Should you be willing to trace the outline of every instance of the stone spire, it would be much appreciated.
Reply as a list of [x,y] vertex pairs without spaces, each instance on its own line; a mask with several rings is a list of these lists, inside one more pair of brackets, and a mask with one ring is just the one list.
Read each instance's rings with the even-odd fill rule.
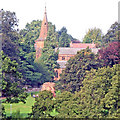
[[38,39],[39,40],[45,40],[47,36],[48,30],[48,22],[47,18],[46,5],[45,8],[44,16],[41,26],[40,35]]

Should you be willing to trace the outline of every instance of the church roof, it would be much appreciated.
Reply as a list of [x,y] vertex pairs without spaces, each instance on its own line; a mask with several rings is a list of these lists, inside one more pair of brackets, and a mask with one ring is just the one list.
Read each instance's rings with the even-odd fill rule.
[[[77,54],[77,52],[83,49],[86,49],[84,48],[75,48],[63,47],[59,47],[61,48],[56,48],[55,51],[59,50],[59,54],[62,55],[73,55]],[[96,54],[97,54],[97,53],[99,49],[100,48],[91,48],[92,52]]]
[[41,26],[40,35],[38,39],[39,40],[45,40],[47,36],[48,28],[48,22],[47,17],[46,6],[45,8],[44,16]]
[[77,51],[79,51],[83,49],[84,48],[72,48],[64,47],[60,47],[59,50],[59,54],[64,54],[73,55],[77,54]]

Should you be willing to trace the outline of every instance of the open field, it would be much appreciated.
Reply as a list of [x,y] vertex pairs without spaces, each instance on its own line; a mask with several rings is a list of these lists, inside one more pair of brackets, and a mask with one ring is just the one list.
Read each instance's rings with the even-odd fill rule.
[[[27,114],[31,112],[32,110],[32,106],[33,106],[35,102],[35,98],[31,97],[30,93],[29,92],[29,96],[28,96],[25,104],[21,102],[19,103],[13,103],[12,106],[12,110],[11,111],[10,110],[10,103],[1,103],[4,105],[6,114],[8,116],[10,116],[10,112],[11,112],[12,111],[12,113],[13,113],[20,110],[20,114],[21,114],[25,117],[27,117]],[[32,93],[37,94],[38,92],[33,93],[35,92]]]

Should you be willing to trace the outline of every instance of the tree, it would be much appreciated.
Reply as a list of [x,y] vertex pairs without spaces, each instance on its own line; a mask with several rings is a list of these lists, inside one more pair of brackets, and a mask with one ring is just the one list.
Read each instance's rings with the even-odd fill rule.
[[58,30],[58,35],[59,47],[69,47],[70,46],[70,42],[73,40],[72,35],[71,37],[68,33],[67,35],[67,29],[64,27],[63,26],[59,32]]
[[60,85],[59,85],[58,89],[61,89],[73,92],[78,91],[79,91],[81,86],[82,86],[82,81],[83,81],[86,74],[86,71],[88,71],[92,69],[90,68],[99,69],[97,68],[102,66],[102,62],[97,59],[99,58],[95,57],[94,53],[92,53],[90,49],[87,48],[87,49],[82,50],[77,53],[74,57],[71,57],[71,58],[68,62],[66,66],[65,71],[64,69],[61,75],[60,81]]
[[57,33],[53,30],[54,31],[50,30],[48,33],[48,35],[44,43],[44,48],[42,49],[42,53],[41,57],[37,60],[37,63],[41,63],[45,65],[47,67],[48,71],[50,74],[51,79],[53,80],[54,76],[54,70],[57,66],[58,67],[57,61],[58,57],[58,53],[55,52],[55,48],[56,48],[58,44],[57,39]]
[[103,36],[102,32],[99,28],[95,28],[93,29],[89,29],[87,33],[86,34],[83,39],[83,43],[92,43],[92,42],[96,43],[97,47],[101,46],[102,44],[102,36]]
[[22,89],[22,76],[18,69],[18,65],[19,59],[18,53],[19,35],[16,28],[18,24],[18,21],[14,12],[7,11],[1,10],[2,17],[2,21],[0,33],[2,34],[2,51],[3,49],[1,56],[2,60],[1,58],[2,65],[0,69],[2,72],[2,95],[5,97],[7,97],[6,101],[9,102],[18,102],[20,101],[25,102],[27,95],[28,94],[24,93],[24,89]]
[[27,23],[25,27],[25,29],[20,30],[21,40],[21,45],[23,45],[23,51],[27,52],[25,53],[27,54],[31,52],[35,52],[34,44],[36,39],[37,41],[37,37],[38,38],[40,33],[41,23],[42,21],[37,20],[33,20],[31,23]]
[[83,82],[83,87],[82,87],[80,92],[76,93],[75,97],[73,98],[74,102],[75,100],[80,102],[79,103],[78,107],[82,107],[81,111],[77,111],[79,112],[79,116],[83,118],[119,118],[119,112],[120,110],[118,102],[119,103],[118,97],[119,93],[119,86],[118,81],[119,69],[120,65],[119,64],[115,64],[111,69],[108,65],[107,69],[106,67],[100,68],[97,70],[93,69],[90,71],[88,71],[86,76]]
[[2,17],[2,21],[0,33],[2,34],[2,49],[4,53],[4,54],[8,55],[8,58],[9,56],[11,60],[18,60],[18,56],[17,55],[18,51],[17,47],[18,48],[17,44],[18,46],[19,36],[19,35],[16,29],[14,28],[17,28],[18,24],[18,21],[14,12],[7,11],[1,10]]
[[33,52],[28,53],[28,55],[21,47],[20,52],[20,54],[19,54],[21,61],[20,59],[19,70],[23,75],[24,82],[22,83],[25,85],[29,85],[33,87],[38,87],[45,82],[49,81],[50,80],[50,76],[49,78],[50,74],[48,72],[47,68],[43,65],[40,63],[39,64],[34,62],[35,58],[35,53]]
[[2,54],[2,69],[1,67],[2,71],[2,96],[6,97],[6,102],[12,103],[14,102],[19,103],[17,102],[21,101],[25,103],[25,100],[27,96],[27,93],[24,93],[24,90],[21,85],[22,81],[22,76],[20,72],[19,74],[18,67],[17,68],[18,64],[15,60],[11,61],[9,57],[5,56],[3,52]]
[[[96,118],[100,119],[101,117],[102,119],[111,118],[115,119],[120,117],[119,110],[120,112],[119,97],[118,99],[119,91],[119,87],[118,81],[119,69],[120,65],[118,63],[111,68],[109,67],[110,66],[96,69],[91,69],[90,71],[86,71],[87,73],[83,81],[83,86],[82,86],[80,91],[76,92],[73,95],[72,93],[67,91],[63,91],[61,94],[57,94],[57,96],[53,99],[52,95],[53,94],[47,91],[40,92],[39,96],[40,97],[36,98],[36,102],[32,109],[31,118],[57,118],[94,118],[92,119]],[[56,111],[53,113],[57,112],[58,113],[54,115],[50,113],[54,111],[52,110]]]
[[57,102],[53,100],[52,101],[53,96],[51,92],[47,91],[44,91],[39,93],[39,97],[37,99],[36,97],[36,102],[32,108],[32,113],[30,114],[30,118],[38,118],[36,119],[41,118],[51,118],[52,116],[51,117],[50,112],[53,110],[54,106],[54,102]]
[[116,42],[120,40],[120,36],[119,38],[120,32],[120,26],[119,28],[120,24],[117,23],[119,22],[114,22],[116,23],[112,24],[107,33],[107,35],[106,33],[103,37],[103,45],[104,47],[108,45],[108,44],[112,42]]
[[[40,31],[41,21],[37,20],[38,21],[34,20],[30,23],[27,23],[26,27],[20,31],[21,38],[21,42],[19,44],[20,47],[19,48],[20,53],[19,54],[21,60],[20,61],[19,69],[22,74],[23,72],[23,77],[25,81],[24,84],[31,85],[32,87],[36,86],[40,87],[39,86],[45,82],[47,82],[51,79],[50,74],[48,71],[48,69],[44,64],[40,62],[36,62],[35,59],[35,51],[34,44],[36,39],[37,41],[38,35],[39,37]],[[52,25],[53,24],[49,22],[49,30],[53,29],[54,28],[56,28]]]
[[113,42],[109,44],[108,47],[104,48],[103,46],[103,48],[99,50],[99,59],[103,60],[104,61],[104,65],[106,66],[110,65],[108,66],[113,66],[115,64],[119,64],[120,62],[120,50],[119,52],[120,48],[120,42]]

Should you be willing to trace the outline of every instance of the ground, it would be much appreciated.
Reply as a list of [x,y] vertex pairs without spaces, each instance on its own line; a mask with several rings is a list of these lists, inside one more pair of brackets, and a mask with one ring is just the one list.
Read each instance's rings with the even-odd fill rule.
[[[31,97],[30,93],[29,96],[28,96],[25,104],[21,102],[19,103],[13,103],[12,106],[12,113],[16,112],[16,111],[20,110],[20,114],[21,113],[23,117],[27,117],[27,114],[32,112],[32,106],[33,106],[35,102],[35,98]],[[10,104],[8,103],[2,103],[4,106],[5,107],[5,111],[8,117],[10,114]],[[37,92],[36,93],[37,95]]]

